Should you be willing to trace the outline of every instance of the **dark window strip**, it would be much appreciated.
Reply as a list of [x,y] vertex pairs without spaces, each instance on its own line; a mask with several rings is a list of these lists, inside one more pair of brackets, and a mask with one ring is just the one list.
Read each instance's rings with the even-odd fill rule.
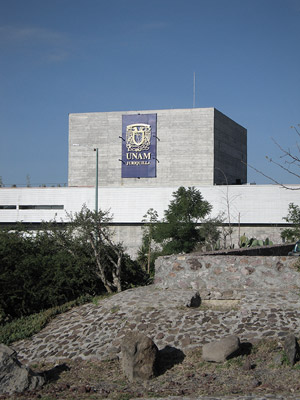
[[21,205],[20,204],[19,209],[24,210],[60,210],[64,209],[64,205]]

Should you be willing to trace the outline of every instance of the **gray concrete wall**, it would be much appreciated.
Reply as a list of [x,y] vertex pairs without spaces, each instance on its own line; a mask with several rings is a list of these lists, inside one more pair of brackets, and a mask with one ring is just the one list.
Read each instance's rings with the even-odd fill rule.
[[237,248],[239,239],[243,234],[250,239],[255,238],[260,240],[264,240],[268,238],[275,244],[282,243],[281,234],[282,230],[286,229],[288,226],[280,225],[259,225],[252,224],[248,225],[244,225],[239,228],[236,226],[233,227],[233,232],[232,236],[233,242]]
[[[244,137],[238,138],[245,130],[231,120],[213,108],[161,110],[69,114],[69,186],[95,185],[95,153],[92,148],[99,148],[99,185],[109,187],[157,187],[214,185],[214,157],[217,157],[217,167],[232,175],[234,179],[238,176],[241,169],[240,164],[235,172],[232,160],[240,157],[236,155],[237,149]],[[157,113],[157,160],[157,178],[121,178],[121,170],[122,140],[118,137],[122,135],[122,115]],[[214,141],[214,126],[216,127],[218,139]],[[239,154],[247,151],[245,145]],[[229,154],[232,145],[233,155]]]
[[[276,225],[266,224],[250,224],[248,225],[244,224],[239,227],[235,225],[231,226],[233,231],[231,235],[232,243],[234,244],[234,248],[238,248],[239,241],[240,237],[244,234],[249,239],[254,238],[260,240],[264,240],[268,238],[270,240],[275,244],[282,244],[281,231],[288,227],[281,224]],[[223,232],[228,232],[228,224],[219,229],[221,233],[220,241],[222,248],[228,247],[230,244],[230,237],[228,234],[225,240],[224,237]]]
[[[114,239],[117,241],[121,241],[124,245],[128,254],[134,258],[136,257],[139,248],[141,244],[142,236],[142,225],[136,224],[124,224],[120,225],[114,225],[113,229],[115,233]],[[279,226],[244,226],[240,229],[240,233],[242,236],[244,232],[248,238],[253,237],[259,239],[264,240],[268,237],[275,244],[279,244],[283,242],[280,235],[281,230],[285,229],[287,227]],[[234,230],[232,236],[233,243],[235,249],[238,249],[239,235],[238,237],[239,232],[238,227],[233,227]],[[229,237],[227,237],[227,246],[229,246]],[[221,238],[221,244],[224,244]]]
[[214,171],[216,184],[235,184],[237,179],[242,183],[247,183],[247,130],[217,110],[215,108],[214,119],[214,158],[215,166]]

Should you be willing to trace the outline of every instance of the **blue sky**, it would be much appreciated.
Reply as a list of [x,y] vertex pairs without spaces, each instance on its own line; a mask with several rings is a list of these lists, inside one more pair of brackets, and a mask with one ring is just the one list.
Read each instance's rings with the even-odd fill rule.
[[[287,148],[295,148],[297,136],[290,126],[300,124],[300,23],[300,0],[84,0],[0,0],[0,174],[5,185],[26,184],[26,175],[30,176],[31,185],[67,183],[68,125],[68,113],[146,109],[191,108],[193,104],[193,73],[196,73],[196,106],[216,108],[248,129],[248,163],[285,183],[300,183],[300,180],[282,172],[265,159],[266,154],[276,159],[281,155],[272,138]],[[260,183],[270,182],[249,168],[247,181]]]

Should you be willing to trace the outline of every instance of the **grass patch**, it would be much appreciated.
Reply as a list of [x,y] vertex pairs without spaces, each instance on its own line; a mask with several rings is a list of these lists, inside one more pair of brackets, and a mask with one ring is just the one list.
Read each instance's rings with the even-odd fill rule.
[[91,302],[95,305],[98,306],[99,302],[105,298],[107,298],[112,296],[116,293],[107,293],[103,295],[98,295],[91,298]]
[[[164,371],[164,373],[145,383],[140,381],[128,382],[123,373],[118,360],[64,360],[69,368],[59,374],[56,381],[44,386],[38,393],[40,399],[47,400],[58,398],[66,400],[80,400],[89,399],[101,400],[105,399],[118,400],[126,400],[143,397],[166,398],[170,396],[199,398],[203,396],[211,396],[220,397],[238,395],[246,396],[250,393],[255,393],[262,398],[268,394],[280,394],[280,398],[286,398],[285,394],[293,392],[300,400],[299,372],[298,365],[293,367],[280,365],[276,368],[270,367],[270,363],[276,353],[282,355],[282,350],[278,345],[278,340],[267,341],[267,339],[254,345],[255,352],[228,360],[223,363],[213,363],[203,361],[201,355],[201,347],[192,349],[186,352],[184,360],[180,363],[174,365]],[[42,361],[35,372],[49,371],[57,365],[55,361],[47,362]],[[243,368],[247,359],[250,363],[250,369]],[[84,388],[91,387],[91,392],[85,393]],[[12,400],[19,400],[19,394],[15,397],[8,397]]]
[[285,351],[282,351],[282,365],[290,366],[291,365],[288,358],[287,353],[286,355]]
[[[28,338],[37,333],[42,329],[53,319],[58,315],[68,311],[77,306],[93,301],[93,297],[89,295],[85,295],[80,297],[75,300],[69,302],[62,305],[51,308],[32,315],[26,316],[19,318],[0,326],[0,342],[8,345],[16,341]],[[106,297],[107,295],[97,296],[97,301]]]
[[120,310],[120,306],[113,306],[110,310],[111,313],[116,313]]
[[50,396],[46,395],[48,396],[43,396],[39,399],[42,400],[52,400],[56,399],[56,396],[52,397],[54,396]]
[[118,398],[118,400],[130,400],[132,397],[132,395],[128,394],[121,394]]
[[274,339],[263,339],[253,346],[251,353],[253,354],[260,353],[270,354],[275,352],[279,350],[278,344],[278,340]]
[[246,357],[242,355],[241,356],[235,357],[227,360],[222,363],[219,363],[213,364],[216,371],[220,370],[233,369],[238,369],[242,368],[244,363],[245,363]]

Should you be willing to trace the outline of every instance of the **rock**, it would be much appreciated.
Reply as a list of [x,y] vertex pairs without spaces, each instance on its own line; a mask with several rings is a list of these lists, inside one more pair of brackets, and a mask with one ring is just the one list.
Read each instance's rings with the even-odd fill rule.
[[251,382],[251,384],[253,388],[257,388],[257,387],[261,386],[262,382],[255,378],[253,378]]
[[242,367],[243,370],[248,371],[252,369],[252,365],[250,360],[248,357]]
[[22,392],[26,390],[33,390],[40,387],[44,384],[45,380],[41,375],[35,373],[25,366],[18,361],[16,352],[4,344],[0,344],[0,394],[6,393],[11,394],[15,392]]
[[202,349],[202,356],[203,360],[207,361],[216,362],[223,362],[230,358],[234,357],[234,356],[239,354],[240,348],[240,341],[238,337],[233,335],[230,335],[218,341],[212,342],[204,345]]
[[188,302],[186,305],[188,307],[190,307],[195,308],[200,306],[201,304],[201,298],[199,292],[197,291]]
[[290,334],[286,336],[284,340],[284,351],[290,364],[293,365],[298,361],[299,357],[299,346],[296,338],[294,334]]
[[278,353],[274,355],[273,358],[273,363],[276,365],[274,366],[278,366],[282,365],[282,355]]
[[121,365],[124,373],[131,382],[138,380],[148,380],[152,378],[156,375],[156,362],[158,354],[158,348],[152,340],[144,334],[134,331],[125,335],[121,345]]

